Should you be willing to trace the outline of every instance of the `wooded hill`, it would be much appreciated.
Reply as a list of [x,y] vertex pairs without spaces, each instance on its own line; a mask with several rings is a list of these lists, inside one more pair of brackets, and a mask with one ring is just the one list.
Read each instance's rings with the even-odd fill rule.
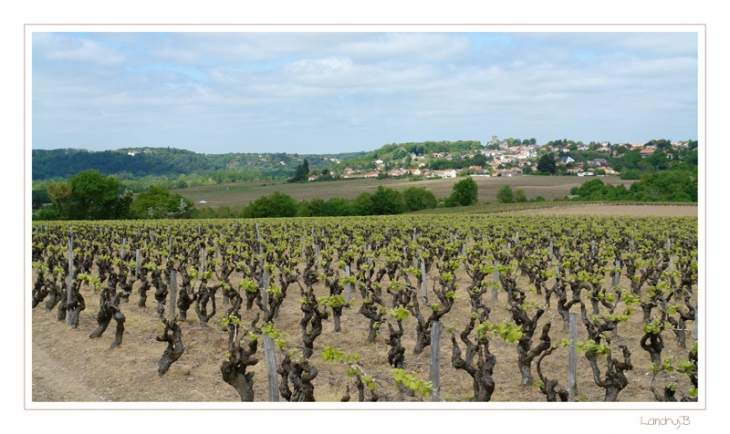
[[129,148],[96,152],[80,149],[32,150],[32,180],[44,180],[58,178],[66,179],[86,169],[95,169],[106,175],[119,175],[123,178],[154,176],[172,176],[198,174],[206,174],[212,177],[230,175],[232,171],[239,175],[232,181],[241,180],[281,178],[292,176],[301,162],[306,158],[311,169],[325,168],[335,160],[351,159],[364,154],[364,152],[335,154],[240,153],[214,154],[201,154],[186,150],[169,148]]
[[405,157],[407,153],[426,155],[436,152],[463,152],[476,151],[483,148],[479,141],[427,141],[384,145],[377,149],[367,152],[327,154],[247,153],[201,154],[178,148],[127,148],[103,151],[91,151],[80,149],[32,150],[32,179],[38,181],[62,178],[67,179],[77,173],[87,169],[95,169],[106,175],[119,175],[121,179],[139,178],[147,176],[162,176],[175,177],[182,175],[206,174],[212,178],[227,177],[229,182],[259,179],[289,178],[296,172],[297,166],[307,159],[310,170],[326,168],[343,168],[348,166],[370,168],[377,159],[391,160]]

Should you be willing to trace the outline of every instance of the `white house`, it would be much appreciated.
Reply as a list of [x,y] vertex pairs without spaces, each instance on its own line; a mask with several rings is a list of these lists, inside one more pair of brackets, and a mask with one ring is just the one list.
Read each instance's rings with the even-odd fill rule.
[[434,175],[438,176],[442,178],[456,178],[457,172],[453,169],[449,170],[438,170],[434,171]]
[[564,156],[560,158],[560,162],[566,164],[573,162],[575,162],[575,161],[572,157],[568,156]]

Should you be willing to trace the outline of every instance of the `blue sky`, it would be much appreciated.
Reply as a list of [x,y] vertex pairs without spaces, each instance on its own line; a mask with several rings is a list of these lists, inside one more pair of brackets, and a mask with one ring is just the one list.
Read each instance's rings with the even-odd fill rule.
[[696,32],[504,33],[401,32],[397,33],[350,32],[254,33],[129,33],[33,33],[32,43],[32,149],[78,148],[102,150],[142,146],[182,148],[202,153],[251,152],[330,153],[370,150],[388,143],[433,140],[479,140],[485,143],[493,137],[536,138],[539,144],[559,138],[588,141],[636,142],[660,138],[679,140],[698,138],[698,41]]

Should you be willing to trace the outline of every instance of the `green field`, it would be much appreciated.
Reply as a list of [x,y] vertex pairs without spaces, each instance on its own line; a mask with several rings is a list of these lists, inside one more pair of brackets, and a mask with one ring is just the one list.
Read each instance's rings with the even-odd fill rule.
[[[407,179],[361,179],[295,184],[290,184],[283,181],[268,181],[217,185],[174,190],[170,192],[178,193],[194,202],[196,206],[207,206],[214,208],[225,206],[232,208],[246,206],[260,197],[270,195],[276,191],[290,195],[298,202],[317,198],[325,200],[335,197],[353,199],[363,192],[374,193],[380,185],[402,191],[410,187],[423,187],[434,193],[437,198],[444,198],[450,195],[454,184],[463,178],[442,179],[411,181]],[[517,177],[473,177],[479,188],[479,203],[496,202],[496,196],[499,189],[508,184],[513,189],[522,189],[530,201],[539,195],[549,201],[569,195],[572,187],[576,187],[594,178],[569,176],[559,177],[533,176],[521,176]],[[633,181],[606,176],[599,178],[606,184],[616,185],[623,184],[628,188]],[[202,199],[208,204],[199,204]]]

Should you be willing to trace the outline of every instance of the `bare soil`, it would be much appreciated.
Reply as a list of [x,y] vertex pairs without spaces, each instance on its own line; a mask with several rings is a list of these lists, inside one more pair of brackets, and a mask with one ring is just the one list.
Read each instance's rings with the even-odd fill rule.
[[[202,327],[193,309],[188,312],[188,321],[182,324],[182,337],[186,352],[163,377],[157,376],[157,363],[167,345],[154,339],[165,329],[155,312],[156,303],[150,291],[146,309],[137,307],[136,283],[130,301],[121,305],[126,321],[122,346],[112,349],[115,323],[98,339],[88,338],[97,325],[95,318],[100,302],[91,287],[81,286],[87,309],[80,313],[79,328],[72,330],[65,322],[56,320],[56,309],[46,313],[43,304],[32,310],[32,340],[25,345],[32,345],[32,401],[37,402],[240,402],[237,392],[222,380],[220,370],[227,348],[227,334],[218,328],[216,322],[226,309],[218,293],[218,312],[207,327]],[[384,401],[407,401],[395,385],[387,359],[387,324],[374,344],[367,344],[368,321],[357,311],[362,301],[358,293],[353,292],[354,307],[345,310],[342,319],[342,333],[334,333],[332,320],[325,321],[323,334],[315,341],[315,352],[310,360],[320,373],[314,381],[316,401],[340,402],[347,384],[351,385],[351,395],[356,399],[344,365],[326,362],[321,359],[321,350],[328,345],[363,357],[358,364],[375,379],[378,393]],[[491,335],[490,350],[498,358],[493,377],[497,385],[491,401],[498,402],[545,402],[544,397],[536,385],[521,387],[516,346]],[[451,367],[450,328],[459,334],[468,321],[469,310],[468,299],[463,293],[451,312],[444,317],[445,330],[441,340],[441,396],[444,401],[467,401],[472,394],[471,377]],[[640,348],[641,314],[639,309],[626,324],[621,324],[614,344],[626,344],[631,352],[634,369],[628,372],[629,384],[619,395],[619,402],[648,402],[654,399],[649,389],[650,362],[648,353]],[[291,286],[275,327],[289,334],[287,348],[298,348],[301,344],[299,289]],[[419,355],[414,355],[416,320],[410,317],[404,323],[405,369],[428,381],[430,348]],[[687,215],[694,207],[605,207],[564,209],[560,212],[598,213],[623,211],[627,215],[650,212],[654,215]],[[603,401],[604,391],[596,386],[587,360],[581,353],[578,358],[578,397],[586,401]],[[567,377],[568,349],[558,349],[543,362],[545,374],[566,387]],[[261,347],[256,355],[260,361],[254,368],[255,401],[267,401],[265,361]],[[552,301],[552,311],[546,312],[539,324],[536,340],[544,322],[552,321],[551,339],[556,343],[568,336]],[[672,332],[664,332],[665,348],[662,357],[674,356],[676,360],[685,360],[694,340],[691,334],[687,337],[687,349],[678,348]],[[506,318],[504,294],[495,302],[488,293],[483,297],[492,310],[490,320],[496,323]],[[683,392],[690,388],[686,376],[670,374],[662,377],[662,383],[675,382]],[[244,325],[250,324],[258,308],[249,311],[242,309]],[[579,319],[578,341],[586,339],[585,329]],[[462,287],[468,279],[462,269],[456,276]],[[541,302],[543,297],[534,295],[534,301]],[[523,276],[522,286],[527,288],[527,279]],[[623,276],[621,286],[629,287]],[[533,362],[533,378],[538,380]],[[318,294],[325,295],[325,289],[321,287]]]
[[523,214],[558,215],[594,215],[617,216],[655,216],[678,217],[698,217],[698,207],[691,205],[674,206],[670,205],[663,206],[647,205],[581,205],[568,207],[530,210],[515,212]]

